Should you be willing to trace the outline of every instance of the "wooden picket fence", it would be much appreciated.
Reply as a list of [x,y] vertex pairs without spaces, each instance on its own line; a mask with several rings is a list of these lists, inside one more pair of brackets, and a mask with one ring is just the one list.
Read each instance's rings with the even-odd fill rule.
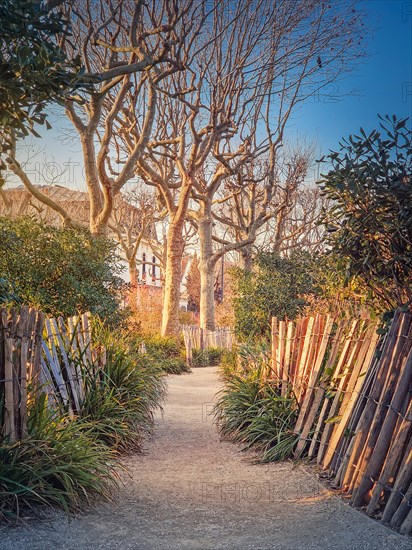
[[333,485],[349,495],[354,506],[365,510],[368,515],[375,516],[406,534],[412,534],[412,314],[397,311],[389,329],[384,335],[378,335],[376,322],[361,320],[335,322],[331,317],[316,316],[287,322],[272,319],[272,374],[277,380],[284,396],[292,389],[300,406],[295,431],[299,438],[294,452],[296,458],[306,457],[317,462],[332,480]]
[[235,337],[232,329],[224,327],[219,328],[214,331],[207,330],[193,325],[184,325],[182,328],[186,352],[187,361],[190,366],[192,360],[193,350],[198,349],[203,350],[211,348],[220,348],[232,350],[235,344]]
[[89,318],[89,314],[84,314],[80,317],[72,317],[65,321],[61,318],[46,318],[44,314],[33,309],[22,307],[21,309],[1,310],[0,338],[0,435],[9,437],[10,441],[22,440],[27,434],[27,399],[36,399],[40,393],[46,393],[48,405],[54,409],[67,411],[71,416],[79,412],[84,395],[84,389],[80,366],[100,368],[105,362],[105,353],[92,345]]

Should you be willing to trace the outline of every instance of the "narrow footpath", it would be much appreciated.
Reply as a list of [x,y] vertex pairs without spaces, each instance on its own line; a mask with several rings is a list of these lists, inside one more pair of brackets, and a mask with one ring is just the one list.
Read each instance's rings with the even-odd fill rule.
[[220,441],[211,414],[214,396],[220,385],[214,368],[195,369],[191,375],[169,376],[169,390],[163,416],[159,414],[156,420],[156,434],[147,445],[143,455],[135,455],[126,460],[130,471],[114,503],[98,507],[68,523],[62,513],[47,522],[30,522],[24,527],[0,528],[0,549],[5,550],[84,550],[89,549],[186,550],[310,550],[314,549],[411,550],[411,541],[351,508],[324,488],[309,471],[288,463],[261,465],[253,464],[249,455],[240,452],[235,445]]

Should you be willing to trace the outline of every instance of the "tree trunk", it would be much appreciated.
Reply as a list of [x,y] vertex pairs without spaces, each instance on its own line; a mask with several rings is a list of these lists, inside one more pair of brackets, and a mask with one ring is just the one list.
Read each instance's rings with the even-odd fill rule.
[[200,325],[202,329],[215,330],[215,312],[214,289],[214,270],[216,262],[213,256],[212,220],[211,207],[211,203],[203,203],[197,219],[198,221],[198,232],[200,248],[199,264],[200,278]]
[[96,155],[93,137],[90,133],[86,132],[81,137],[81,141],[84,163],[85,177],[89,198],[89,205],[90,211],[89,215],[90,225],[90,232],[95,235],[106,235],[107,231],[107,227],[104,227],[99,221],[99,216],[103,208],[103,195],[100,188],[99,178],[96,163]]
[[253,261],[253,249],[252,245],[247,245],[241,249],[241,259],[242,267],[245,271],[250,272],[252,271]]
[[184,248],[183,235],[183,221],[177,221],[170,224],[167,235],[166,258],[164,293],[162,320],[162,335],[179,336],[179,313],[182,265],[182,260]]
[[133,311],[137,309],[138,301],[138,271],[136,265],[136,261],[135,257],[128,259],[128,264],[130,283],[130,291],[129,296],[130,302],[130,306]]

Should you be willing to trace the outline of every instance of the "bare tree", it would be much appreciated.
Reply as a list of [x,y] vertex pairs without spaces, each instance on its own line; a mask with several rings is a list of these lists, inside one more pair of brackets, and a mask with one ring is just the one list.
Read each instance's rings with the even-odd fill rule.
[[288,255],[293,251],[297,249],[304,250],[313,253],[321,252],[325,247],[325,227],[321,222],[322,212],[327,206],[327,201],[318,188],[311,185],[304,184],[296,191],[293,202],[290,207],[284,210],[280,216],[276,216],[269,220],[260,239],[259,244],[262,248],[267,248],[280,254],[284,255]]
[[[182,69],[184,62],[181,57],[181,45],[186,41],[188,31],[201,28],[202,10],[189,0],[153,0],[149,3],[142,0],[120,0],[114,3],[110,0],[80,0],[76,2],[63,2],[65,14],[71,25],[72,36],[61,36],[61,45],[70,60],[78,55],[93,85],[89,94],[83,93],[74,101],[66,102],[66,112],[79,136],[83,154],[85,178],[90,200],[90,229],[92,233],[105,233],[113,210],[114,198],[134,175],[137,161],[146,147],[151,134],[156,115],[157,87],[171,74]],[[11,151],[6,159],[9,167],[21,180],[31,193],[59,213],[65,225],[73,225],[74,221],[61,207],[42,194],[32,183],[16,159],[15,151]],[[115,136],[119,130],[119,113],[129,108],[136,109],[132,136],[133,146],[126,154],[118,149]],[[122,131],[131,133],[132,128],[122,127]]]
[[[242,45],[232,62],[225,63],[232,55],[232,48],[236,49],[235,42],[241,30],[240,17],[245,25],[247,16],[241,12],[243,7],[251,17],[256,3],[246,0],[242,0],[237,7],[230,1],[217,1],[206,15],[203,24],[203,32],[194,36],[181,48],[185,51],[182,55],[187,61],[188,70],[174,73],[165,82],[158,101],[158,117],[154,131],[145,153],[137,161],[137,173],[146,183],[157,187],[164,205],[168,212],[168,224],[166,242],[166,260],[163,321],[162,331],[166,334],[179,332],[178,309],[180,296],[181,268],[184,246],[183,233],[192,197],[202,175],[208,159],[213,157],[213,150],[219,140],[231,138],[236,132],[236,122],[231,115],[237,108],[242,111],[247,111],[246,101],[242,103],[233,96],[235,85],[240,89],[242,72],[250,60],[251,51]],[[214,66],[218,57],[224,68],[221,73],[222,84],[219,88],[219,98],[215,92],[212,82],[216,77]],[[123,144],[130,150],[132,146],[131,135],[122,134]],[[128,118],[130,127],[134,125],[134,113],[125,111],[124,116]],[[225,174],[226,169],[222,164],[214,176],[218,179]],[[224,92],[230,105],[230,110],[225,109]],[[226,56],[222,53],[226,46]]]
[[[223,180],[233,173],[250,158],[249,147],[244,144],[256,125],[264,101],[265,75],[271,63],[270,42],[275,15],[270,2],[263,0],[243,0],[235,4],[231,2],[217,2],[206,20],[204,35],[195,37],[196,47],[188,71],[176,73],[168,80],[169,88],[159,101],[159,119],[157,129],[146,153],[138,161],[139,175],[149,184],[158,186],[169,214],[163,332],[174,332],[178,330],[177,304],[179,300],[180,270],[183,249],[182,230],[190,210],[199,234],[200,246],[200,270],[202,281],[201,312],[214,300],[214,279],[210,275],[210,248],[213,244],[211,231],[212,217],[211,209],[213,197]],[[200,206],[196,211],[193,200]]]
[[[199,206],[193,217],[199,230],[200,248],[200,269],[202,277],[201,306],[200,318],[202,327],[214,329],[214,303],[213,292],[214,268],[221,255],[233,250],[241,250],[246,266],[250,264],[250,252],[259,231],[271,218],[284,216],[295,190],[306,174],[308,160],[305,155],[297,156],[289,163],[284,194],[279,183],[279,158],[289,120],[299,104],[315,94],[320,95],[330,83],[351,69],[362,53],[358,36],[363,24],[355,2],[343,2],[332,5],[324,2],[291,1],[253,3],[254,14],[248,13],[241,7],[247,18],[240,26],[239,37],[228,60],[235,60],[240,44],[246,44],[246,50],[252,53],[243,67],[235,63],[229,77],[222,78],[220,65],[215,63],[211,87],[214,100],[220,110],[236,123],[229,140],[226,136],[216,142],[212,153],[216,162],[212,175],[196,182],[194,196]],[[220,203],[222,187],[227,197],[231,197],[234,210],[228,218],[217,220],[224,223],[237,216],[238,227],[235,240],[229,240],[213,233],[213,205],[217,195]],[[219,100],[221,83],[236,82],[233,87],[224,88],[222,95],[230,97],[222,104]],[[220,250],[213,249],[213,239],[221,245]],[[236,71],[242,75],[238,80],[232,78]],[[225,69],[230,62],[223,56]]]
[[248,270],[252,269],[253,248],[256,241],[262,242],[269,227],[273,227],[272,236],[272,245],[279,247],[286,230],[286,225],[289,221],[290,214],[295,207],[298,195],[306,177],[310,159],[310,150],[303,150],[295,152],[290,158],[277,162],[276,174],[270,166],[270,171],[273,178],[268,184],[268,162],[251,164],[245,168],[245,174],[239,172],[235,178],[229,179],[226,183],[221,197],[216,200],[213,216],[217,223],[213,238],[218,245],[214,253],[215,262],[224,254],[235,247],[239,251],[243,269]]
[[[108,226],[114,236],[119,244],[128,265],[130,284],[130,303],[133,309],[136,307],[137,301],[139,279],[138,274],[138,266],[143,263],[143,259],[137,257],[139,249],[143,241],[148,242],[155,239],[156,231],[156,224],[164,218],[165,212],[158,212],[154,194],[146,187],[133,186],[131,190],[124,194],[124,199],[120,201],[115,201],[111,216],[109,220]],[[150,257],[144,263],[150,266],[153,273],[155,272],[156,264]]]

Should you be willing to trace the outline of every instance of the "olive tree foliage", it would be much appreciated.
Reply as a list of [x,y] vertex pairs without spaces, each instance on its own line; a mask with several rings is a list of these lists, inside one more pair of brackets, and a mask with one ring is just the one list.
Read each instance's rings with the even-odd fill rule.
[[14,139],[32,134],[37,135],[34,125],[48,124],[45,109],[50,102],[63,103],[81,82],[82,73],[78,56],[69,60],[56,40],[57,35],[69,35],[69,28],[60,10],[51,11],[49,3],[32,0],[2,0],[0,7],[0,101],[1,105],[0,126],[2,144],[4,149],[8,148]]
[[[63,1],[49,2],[42,2],[34,0],[5,0],[0,7],[0,99],[2,108],[0,118],[0,140],[1,144],[0,170],[8,170],[14,173],[35,197],[46,205],[55,209],[67,225],[71,225],[71,217],[66,212],[38,190],[31,182],[22,165],[17,159],[16,150],[19,140],[31,134],[39,138],[36,126],[43,125],[50,130],[50,125],[47,119],[47,109],[50,103],[63,105],[75,101],[80,90],[89,90],[95,78],[85,75],[79,55],[68,57],[61,44],[62,38],[67,39],[70,35],[70,25],[63,12]],[[6,176],[0,175],[0,186],[6,183]],[[7,199],[0,188],[0,193],[4,201]]]
[[399,119],[395,116],[380,116],[379,128],[368,134],[361,128],[359,133],[342,140],[339,151],[331,153],[321,160],[330,164],[331,168],[319,181],[319,185],[331,205],[323,214],[328,233],[327,243],[334,255],[341,258],[348,278],[358,277],[388,309],[412,302],[412,136],[407,119]]

